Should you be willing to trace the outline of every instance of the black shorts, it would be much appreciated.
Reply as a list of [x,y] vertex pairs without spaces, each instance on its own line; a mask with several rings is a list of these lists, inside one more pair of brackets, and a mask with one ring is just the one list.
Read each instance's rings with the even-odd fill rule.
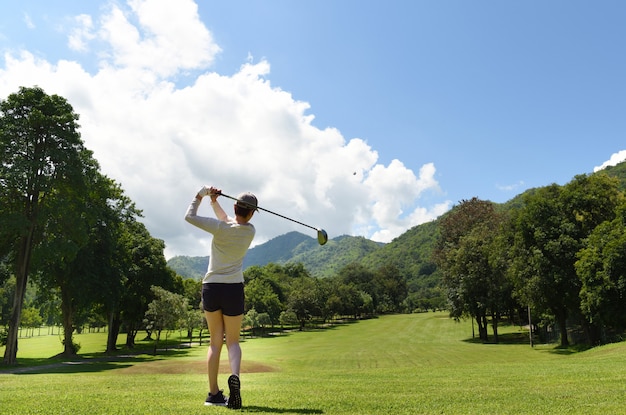
[[244,313],[244,283],[206,283],[202,285],[202,301],[204,310],[210,312],[221,310],[224,315],[229,316],[237,316]]

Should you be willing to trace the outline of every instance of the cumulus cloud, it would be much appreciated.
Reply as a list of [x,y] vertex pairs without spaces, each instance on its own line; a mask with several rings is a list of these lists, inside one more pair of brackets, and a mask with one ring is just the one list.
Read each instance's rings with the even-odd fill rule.
[[622,150],[618,152],[613,154],[612,154],[610,158],[602,164],[599,166],[594,167],[594,172],[596,172],[605,168],[609,166],[614,166],[626,160],[626,150]]
[[96,37],[95,33],[93,32],[94,26],[93,21],[91,16],[84,14],[74,17],[74,25],[72,28],[68,37],[68,47],[72,50],[80,52],[86,52],[88,47],[88,43]]
[[[87,147],[92,150],[104,173],[117,181],[144,212],[144,222],[153,236],[163,239],[167,246],[165,255],[207,255],[210,237],[183,221],[184,211],[200,186],[206,184],[216,185],[229,195],[250,190],[257,195],[261,206],[326,230],[331,238],[344,234],[360,235],[379,241],[388,242],[411,227],[435,218],[450,208],[450,202],[421,207],[419,200],[427,192],[441,193],[432,163],[422,166],[417,176],[398,159],[385,166],[378,162],[378,153],[361,138],[346,139],[336,128],[317,129],[308,103],[294,99],[291,94],[269,83],[270,63],[249,58],[234,75],[225,76],[211,71],[210,66],[221,49],[198,16],[196,4],[190,0],[129,0],[126,6],[111,4],[102,16],[80,16],[75,19],[76,28],[69,33],[69,48],[86,53],[98,53],[99,69],[88,72],[80,62],[65,60],[52,63],[27,51],[6,54],[0,72],[0,96],[4,97],[23,86],[40,85],[47,93],[65,96],[80,116],[81,133]],[[254,219],[257,230],[256,244],[293,230],[306,233],[308,229],[260,211]],[[176,84],[177,75],[195,70],[192,82],[182,87]],[[213,215],[206,203],[200,207],[200,214]],[[228,212],[233,202],[224,198],[222,204]],[[99,42],[100,48],[90,48],[90,42]]]

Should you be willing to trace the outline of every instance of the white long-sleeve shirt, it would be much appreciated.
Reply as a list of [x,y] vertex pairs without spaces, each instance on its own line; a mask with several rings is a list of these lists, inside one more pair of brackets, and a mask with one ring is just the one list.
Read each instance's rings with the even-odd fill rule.
[[[203,279],[202,283],[243,283],[243,259],[255,235],[255,228],[251,223],[239,224],[233,218],[227,217],[225,221],[213,218],[198,216],[197,211],[202,199],[194,198],[185,215],[185,220],[195,226],[212,234],[213,238],[211,245],[209,262],[207,271]],[[219,205],[215,207],[216,212],[224,212]]]

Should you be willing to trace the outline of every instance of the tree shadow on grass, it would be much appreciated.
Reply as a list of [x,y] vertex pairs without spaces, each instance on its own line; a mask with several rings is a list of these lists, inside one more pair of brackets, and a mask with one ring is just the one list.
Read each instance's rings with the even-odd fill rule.
[[133,366],[136,362],[129,363],[109,362],[97,361],[84,360],[80,361],[71,361],[63,362],[47,365],[31,367],[20,367],[13,369],[8,372],[19,375],[57,374],[65,374],[92,373],[101,372]]
[[344,320],[336,320],[326,323],[307,323],[303,329],[301,329],[294,327],[288,328],[274,327],[270,327],[262,329],[248,330],[244,331],[240,340],[242,342],[253,339],[260,338],[277,338],[289,336],[296,333],[311,332],[321,332],[338,329],[343,326],[358,323],[360,320],[352,319],[346,319]]
[[19,359],[19,365],[10,367],[4,366],[0,367],[0,374],[34,375],[37,374],[62,374],[93,373],[126,368],[136,365],[136,364],[188,354],[188,350],[170,350],[161,354],[155,355],[137,351],[131,354],[108,356],[100,354],[86,355],[80,355],[72,357],[65,357],[58,355],[48,359]]
[[575,354],[589,350],[591,347],[590,345],[582,344],[574,344],[576,345],[562,346],[557,346],[550,350],[550,353],[561,355],[570,355]]
[[304,414],[302,415],[311,414],[323,414],[324,412],[319,409],[297,408],[277,408],[257,406],[245,406],[242,408],[242,412],[257,413],[268,413],[291,414]]
[[529,336],[527,332],[514,332],[512,333],[507,333],[499,334],[498,339],[498,343],[496,343],[493,335],[489,335],[489,340],[485,342],[477,336],[473,338],[467,338],[462,341],[469,343],[484,344],[491,344],[493,345],[498,344],[502,345],[519,344],[529,344]]

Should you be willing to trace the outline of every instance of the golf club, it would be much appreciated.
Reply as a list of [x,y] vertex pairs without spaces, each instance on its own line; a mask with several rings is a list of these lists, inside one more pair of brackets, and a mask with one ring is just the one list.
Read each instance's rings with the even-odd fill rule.
[[258,206],[254,206],[247,203],[232,196],[230,196],[220,192],[219,194],[222,196],[250,206],[255,208],[291,221],[306,227],[313,229],[317,231],[317,238],[320,245],[324,245],[328,240],[328,236],[325,230],[311,226],[296,220],[290,218],[280,214]]

